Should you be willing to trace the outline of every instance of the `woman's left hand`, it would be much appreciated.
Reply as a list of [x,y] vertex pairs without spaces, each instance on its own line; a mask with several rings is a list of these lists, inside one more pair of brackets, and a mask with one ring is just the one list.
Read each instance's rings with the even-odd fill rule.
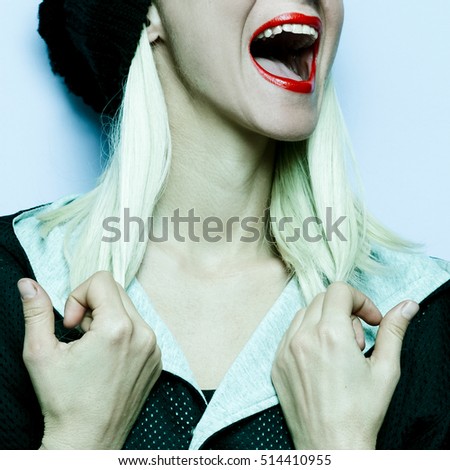
[[[392,309],[384,318],[369,298],[347,284],[338,282],[331,285],[326,292],[317,296],[309,306],[298,313],[281,342],[272,372],[272,379],[296,449],[375,449],[377,436],[400,376],[400,354],[402,341],[410,320],[419,309],[415,302],[403,302]],[[361,351],[353,323],[354,315],[373,325],[380,324],[374,352],[370,358],[366,358]]]

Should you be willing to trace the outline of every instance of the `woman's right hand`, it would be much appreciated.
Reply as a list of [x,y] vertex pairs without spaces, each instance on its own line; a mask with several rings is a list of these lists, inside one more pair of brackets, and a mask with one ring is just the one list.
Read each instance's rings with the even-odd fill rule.
[[[315,297],[309,306],[298,313],[280,344],[272,372],[273,382],[296,449],[375,449],[377,436],[400,376],[400,357],[403,338],[410,321],[419,309],[419,305],[412,301],[403,302],[389,311],[384,318],[371,300],[348,284],[337,282],[328,287],[327,291]],[[355,316],[373,325],[380,325],[373,353],[370,358],[363,355],[354,322]]]
[[154,333],[140,316],[125,291],[108,272],[97,272],[72,292],[65,305],[64,324],[68,329],[80,325],[85,332],[82,338],[69,344],[59,342],[54,334],[54,314],[50,298],[39,284],[29,279],[21,279],[17,284],[22,297],[25,322],[24,361],[28,370],[44,416],[44,435],[41,447],[48,449],[121,449],[162,369],[161,354]]

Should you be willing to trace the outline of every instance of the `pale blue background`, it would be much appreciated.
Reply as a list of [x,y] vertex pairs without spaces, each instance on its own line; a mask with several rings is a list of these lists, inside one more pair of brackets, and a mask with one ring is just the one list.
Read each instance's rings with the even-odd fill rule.
[[[335,78],[364,182],[368,206],[376,216],[402,235],[425,244],[428,254],[450,259],[449,231],[450,173],[450,53],[449,41],[450,5],[449,0],[430,0],[423,2],[408,0],[346,0],[346,24],[335,68]],[[53,200],[66,194],[84,192],[92,186],[100,167],[100,143],[98,123],[92,112],[86,120],[86,109],[78,99],[67,96],[64,88],[48,67],[44,45],[35,31],[38,0],[1,0],[2,10],[0,34],[1,84],[0,101],[1,162],[0,215]]]

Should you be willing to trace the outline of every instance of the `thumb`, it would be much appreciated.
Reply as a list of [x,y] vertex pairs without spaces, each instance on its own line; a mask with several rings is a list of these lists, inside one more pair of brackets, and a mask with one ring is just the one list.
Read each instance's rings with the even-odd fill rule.
[[372,355],[373,358],[387,360],[399,360],[400,356],[403,339],[410,322],[420,309],[419,305],[413,301],[405,301],[390,310],[382,320],[378,332],[374,351]]
[[22,301],[25,324],[25,339],[24,348],[27,352],[40,354],[58,342],[54,334],[55,329],[53,309],[52,303],[48,295],[42,287],[36,282],[30,279],[24,278],[18,281],[17,285]]

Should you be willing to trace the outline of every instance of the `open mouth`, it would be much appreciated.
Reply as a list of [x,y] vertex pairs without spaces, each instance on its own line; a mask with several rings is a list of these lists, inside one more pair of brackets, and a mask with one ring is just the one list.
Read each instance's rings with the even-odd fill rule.
[[313,93],[315,86],[316,60],[319,48],[321,28],[321,22],[319,18],[295,13],[288,13],[275,18],[261,26],[254,34],[251,41],[249,50],[254,63],[259,73],[269,82],[282,88],[299,93]]

